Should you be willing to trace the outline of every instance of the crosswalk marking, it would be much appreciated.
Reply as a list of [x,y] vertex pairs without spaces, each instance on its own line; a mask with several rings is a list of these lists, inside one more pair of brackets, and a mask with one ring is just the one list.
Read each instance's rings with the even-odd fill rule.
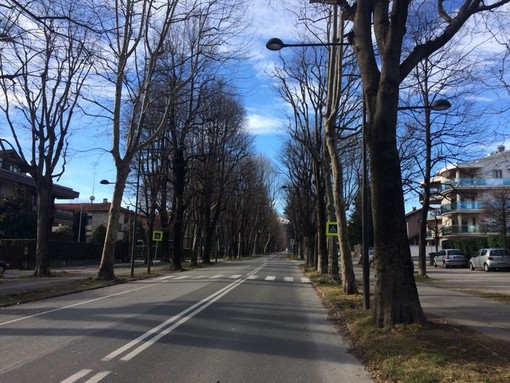
[[[157,280],[160,281],[171,279],[174,281],[179,281],[187,279],[199,280],[208,279],[218,279],[222,278],[235,279],[243,278],[243,274],[237,274],[227,275],[219,274],[211,276],[205,275],[199,275],[195,276],[191,275],[182,275],[177,277],[173,275],[158,278]],[[289,283],[294,282],[311,283],[310,279],[305,277],[281,276],[281,277],[273,275],[264,276],[254,274],[246,276],[246,280],[256,280],[275,281],[282,280]]]

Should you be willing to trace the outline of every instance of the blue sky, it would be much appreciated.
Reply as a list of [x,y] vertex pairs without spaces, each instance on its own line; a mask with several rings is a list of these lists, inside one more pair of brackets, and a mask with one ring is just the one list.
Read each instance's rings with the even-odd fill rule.
[[[289,40],[296,33],[295,16],[289,11],[299,0],[273,2],[268,0],[259,0],[249,4],[252,23],[246,32],[251,37],[250,55],[242,72],[242,77],[236,84],[242,96],[247,114],[247,128],[255,137],[255,151],[275,160],[280,149],[282,140],[279,134],[284,117],[284,107],[273,91],[270,77],[267,73],[271,70],[271,66],[278,60],[278,54],[267,50],[264,45],[269,38],[277,36]],[[57,183],[72,188],[80,193],[79,199],[72,202],[89,202],[92,195],[97,203],[106,198],[111,201],[113,186],[98,184],[101,179],[115,180],[115,171],[110,153],[105,152],[110,146],[110,140],[90,123],[85,123],[80,132],[71,137],[70,144],[70,154],[66,171]],[[104,150],[96,150],[92,148],[101,148]]]
[[[246,61],[243,77],[236,82],[242,95],[247,115],[247,127],[254,136],[257,153],[263,154],[276,161],[283,140],[279,133],[285,120],[286,107],[273,90],[269,73],[278,60],[278,53],[267,50],[264,45],[269,38],[278,37],[287,42],[299,42],[300,27],[296,15],[291,11],[303,4],[302,0],[255,0],[249,3],[249,9],[245,14],[253,20],[245,32],[251,40],[250,56]],[[95,196],[96,203],[106,198],[110,199],[114,188],[99,184],[100,179],[114,180],[115,172],[110,153],[106,152],[111,146],[110,138],[104,135],[105,128],[97,125],[98,121],[92,122],[78,119],[74,122],[82,128],[70,138],[70,154],[65,172],[57,183],[72,188],[80,193],[80,198],[72,202],[90,202],[90,196]],[[282,55],[287,56],[291,53],[283,50]],[[510,149],[510,141],[505,144]],[[503,142],[497,142],[494,146]]]

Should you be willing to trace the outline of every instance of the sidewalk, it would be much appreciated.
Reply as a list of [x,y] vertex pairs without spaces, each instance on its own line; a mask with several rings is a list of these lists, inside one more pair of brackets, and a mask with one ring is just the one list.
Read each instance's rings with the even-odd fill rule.
[[[0,296],[4,295],[17,294],[36,291],[50,288],[80,280],[97,277],[98,265],[89,265],[87,266],[73,266],[58,268],[52,268],[51,271],[53,275],[48,277],[33,278],[33,270],[26,270],[8,269],[0,278]],[[121,279],[130,275],[130,264],[119,264],[115,266],[115,275]],[[147,271],[138,267],[135,272],[141,273]]]
[[[441,287],[435,286],[431,283],[417,282],[417,286],[421,305],[426,315],[431,315],[442,318],[451,323],[464,326],[487,336],[510,343],[510,305],[500,303],[487,299]],[[354,268],[357,280],[362,281],[362,266],[357,264]],[[370,271],[370,284],[372,285],[374,281],[373,268]]]

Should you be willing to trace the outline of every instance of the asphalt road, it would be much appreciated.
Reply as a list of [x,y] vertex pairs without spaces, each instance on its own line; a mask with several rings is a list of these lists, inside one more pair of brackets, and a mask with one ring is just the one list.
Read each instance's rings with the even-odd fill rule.
[[297,263],[285,260],[282,256],[269,256],[248,261],[219,264],[213,267],[169,275],[156,279],[141,281],[0,309],[0,382],[60,382],[64,383],[81,382],[210,382],[214,383],[287,382],[371,382],[361,363],[350,354],[347,346],[332,323],[327,320],[327,313],[309,282],[303,278]]

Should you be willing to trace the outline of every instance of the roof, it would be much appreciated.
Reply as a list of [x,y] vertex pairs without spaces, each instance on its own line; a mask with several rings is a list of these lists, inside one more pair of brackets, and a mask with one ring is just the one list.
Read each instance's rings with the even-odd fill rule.
[[[55,203],[55,207],[60,209],[74,211],[97,212],[104,212],[108,213],[111,206],[111,202],[105,202],[101,203]],[[121,212],[130,213],[134,213],[134,211],[121,207]]]
[[421,214],[422,208],[413,208],[413,210],[407,213],[406,213],[405,217],[407,218],[414,215],[419,214]]
[[[28,176],[24,174],[12,172],[4,169],[0,169],[0,180],[3,180],[20,185],[27,186],[35,189],[35,183],[32,177]],[[74,199],[79,197],[79,192],[74,191],[73,189],[55,184],[53,184],[52,191],[52,195],[57,199]]]

